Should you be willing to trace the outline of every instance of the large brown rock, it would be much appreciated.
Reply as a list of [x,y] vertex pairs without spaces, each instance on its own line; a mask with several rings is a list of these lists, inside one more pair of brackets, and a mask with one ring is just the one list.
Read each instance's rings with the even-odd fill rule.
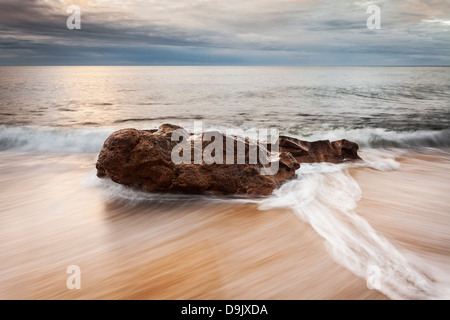
[[[171,154],[178,141],[171,141],[171,137],[174,130],[185,130],[180,127],[169,124],[164,124],[157,130],[147,130],[125,129],[119,130],[113,133],[107,138],[101,151],[96,165],[98,177],[108,177],[114,182],[142,189],[151,192],[173,192],[196,193],[268,195],[285,181],[295,176],[295,170],[300,167],[300,162],[330,161],[335,163],[351,159],[359,159],[357,153],[358,146],[354,143],[346,140],[334,141],[305,142],[297,139],[286,137],[280,137],[279,144],[279,155],[270,161],[278,161],[278,170],[273,175],[262,175],[261,170],[268,167],[274,163],[264,164],[259,161],[255,164],[249,164],[249,153],[251,148],[260,148],[264,150],[265,145],[258,142],[254,142],[239,137],[222,135],[223,143],[222,160],[226,163],[226,147],[234,149],[234,164],[207,164],[203,161],[199,164],[194,164],[195,149],[201,147],[203,151],[212,142],[204,139],[204,135],[193,136],[184,131],[186,136],[190,136],[192,140],[202,139],[199,145],[191,143],[191,163],[176,164],[172,161]],[[238,141],[245,145],[245,164],[237,164],[237,147]],[[269,145],[269,150],[274,147]]]

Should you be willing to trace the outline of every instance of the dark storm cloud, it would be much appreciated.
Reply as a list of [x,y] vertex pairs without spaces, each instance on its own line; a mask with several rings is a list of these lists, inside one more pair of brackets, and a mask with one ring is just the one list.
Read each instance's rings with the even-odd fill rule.
[[33,0],[30,5],[20,5],[19,2],[11,4],[0,1],[0,7],[1,15],[0,30],[4,36],[12,35],[12,37],[19,35],[25,36],[33,41],[40,41],[44,37],[44,43],[63,43],[69,45],[75,41],[86,45],[102,43],[107,44],[153,44],[184,45],[193,44],[192,42],[184,40],[186,36],[181,30],[175,30],[167,37],[163,36],[169,32],[162,28],[142,26],[141,21],[125,17],[119,13],[109,11],[104,9],[97,12],[92,12],[82,15],[82,30],[68,30],[66,26],[66,21],[69,15],[65,11],[65,7],[61,7],[61,13],[54,13],[54,9],[47,5],[42,5]]

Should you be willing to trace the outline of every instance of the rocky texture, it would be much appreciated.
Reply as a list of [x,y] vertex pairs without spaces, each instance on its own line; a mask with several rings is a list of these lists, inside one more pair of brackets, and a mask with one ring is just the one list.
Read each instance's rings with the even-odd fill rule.
[[[234,164],[207,164],[203,162],[199,164],[194,164],[195,144],[191,143],[191,163],[174,164],[171,157],[172,150],[179,142],[170,140],[174,130],[179,129],[184,130],[184,134],[193,140],[202,139],[202,151],[212,142],[203,140],[204,135],[192,136],[183,129],[177,126],[169,124],[164,124],[157,130],[122,129],[113,133],[107,138],[101,151],[97,163],[97,176],[102,177],[109,177],[114,182],[143,189],[150,192],[173,192],[198,193],[268,195],[285,181],[295,176],[295,170],[299,168],[301,162],[316,162],[327,161],[336,163],[351,159],[359,159],[357,153],[358,147],[355,143],[345,140],[336,141],[331,143],[327,141],[307,142],[288,137],[280,137],[278,159],[271,161],[279,161],[278,171],[272,175],[262,175],[260,170],[264,167],[269,167],[271,163],[264,165],[259,162],[255,164],[249,164],[249,148],[265,148],[262,144],[233,136],[222,135],[224,145],[222,159],[226,163],[226,146],[234,145]],[[245,145],[245,164],[236,164],[237,154],[236,148],[238,140]],[[226,139],[232,139],[232,144]],[[269,150],[273,147],[269,145]]]
[[279,145],[280,151],[291,153],[298,163],[328,162],[335,163],[340,163],[349,160],[354,160],[361,159],[357,153],[359,146],[355,143],[345,139],[331,142],[327,140],[325,140],[310,142],[303,141],[292,137],[280,136],[279,141]]

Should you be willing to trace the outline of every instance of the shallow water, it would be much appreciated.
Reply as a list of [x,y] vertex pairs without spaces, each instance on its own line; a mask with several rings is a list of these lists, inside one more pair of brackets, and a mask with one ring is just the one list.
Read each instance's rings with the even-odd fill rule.
[[[410,152],[400,155],[391,150],[384,152],[367,152],[364,156],[372,160],[362,164],[348,164],[342,165],[320,164],[303,165],[303,169],[299,170],[299,179],[288,183],[275,192],[275,198],[264,201],[262,208],[290,208],[304,221],[310,224],[325,241],[328,251],[334,260],[362,278],[370,278],[370,270],[376,269],[379,277],[378,289],[392,299],[447,299],[449,295],[450,274],[449,235],[450,210],[445,195],[449,188],[448,183],[450,163],[448,153],[415,154]],[[411,237],[410,241],[417,245],[412,251],[404,252],[403,243],[393,244],[383,233],[393,234],[399,237]],[[421,255],[431,239],[434,246],[434,260],[416,258]],[[369,224],[371,220],[376,221],[378,229]],[[374,190],[375,194],[367,194],[366,188]],[[391,219],[401,219],[394,224]]]
[[[371,168],[370,163],[351,168],[344,165],[304,165],[297,180],[288,183],[268,199],[255,201],[205,198],[187,199],[162,198],[134,191],[97,178],[94,171],[95,154],[56,155],[3,152],[0,157],[0,166],[2,174],[0,201],[0,266],[1,298],[113,298],[164,299],[168,298],[255,299],[346,299],[383,298],[379,291],[391,298],[444,298],[449,287],[450,239],[450,213],[447,200],[450,159],[447,153],[411,154],[395,157],[362,152],[368,158],[379,157],[380,163],[388,158],[398,164],[383,171]],[[82,290],[68,290],[66,267],[77,264],[81,269]],[[366,285],[367,267],[374,265],[381,267],[381,290],[369,290]]]
[[[450,69],[445,67],[407,68],[237,67],[0,67],[0,298],[75,298],[204,299],[431,299],[448,298],[450,285],[450,209],[447,196],[450,192]],[[302,165],[295,178],[266,199],[238,199],[218,197],[149,194],[126,188],[95,176],[95,161],[105,139],[116,129],[130,127],[150,129],[168,122],[194,129],[194,120],[203,120],[203,129],[278,128],[281,133],[309,140],[346,138],[357,142],[364,162],[338,165],[322,164]],[[69,290],[66,286],[68,265],[79,265],[82,273],[82,290]]]

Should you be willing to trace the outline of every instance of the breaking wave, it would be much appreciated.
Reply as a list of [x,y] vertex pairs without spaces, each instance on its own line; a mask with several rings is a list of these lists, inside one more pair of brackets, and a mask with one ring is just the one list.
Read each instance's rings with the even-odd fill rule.
[[450,147],[450,129],[436,131],[424,130],[401,132],[391,131],[379,128],[365,128],[361,129],[337,129],[319,132],[315,132],[306,136],[299,135],[298,138],[306,140],[318,140],[329,139],[330,141],[344,139],[351,140],[357,143],[362,147],[375,148],[433,148]]
[[[12,126],[0,125],[0,150],[15,150],[27,152],[81,153],[94,153],[99,152],[105,140],[114,130],[114,128],[69,128],[46,127],[24,126]],[[354,141],[364,148],[441,148],[450,147],[450,130],[432,131],[399,132],[389,131],[382,129],[338,129],[327,131],[316,132],[310,135],[304,136],[298,135],[298,138],[311,141],[327,139],[332,140],[346,139]]]
[[95,128],[65,129],[52,127],[12,126],[0,126],[0,150],[14,150],[28,152],[72,153],[94,153],[99,152],[105,140],[114,130],[105,128]]

